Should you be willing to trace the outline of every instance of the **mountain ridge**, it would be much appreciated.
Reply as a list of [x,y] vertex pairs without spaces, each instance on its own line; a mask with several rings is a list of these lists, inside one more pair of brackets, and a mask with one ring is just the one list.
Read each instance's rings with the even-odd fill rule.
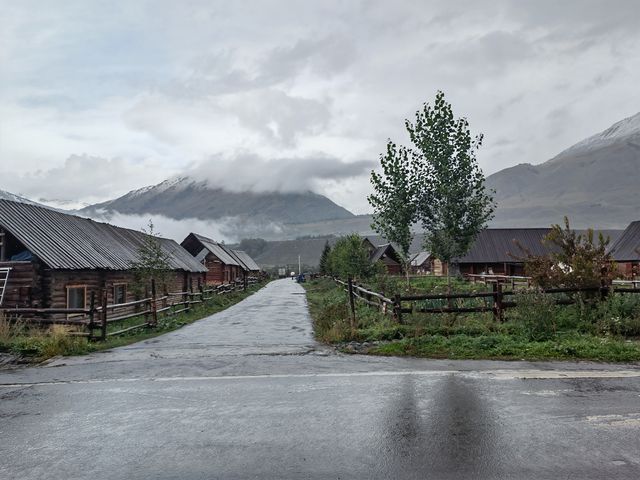
[[486,186],[496,191],[495,198],[498,204],[495,218],[490,226],[538,226],[561,222],[566,214],[576,228],[596,227],[601,228],[624,228],[632,221],[638,219],[637,185],[640,178],[640,113],[615,123],[608,128],[564,150],[549,160],[536,165],[521,164],[501,170],[486,178]]
[[293,224],[353,218],[355,215],[324,196],[310,191],[302,192],[235,192],[216,187],[212,188],[204,181],[199,181],[186,176],[166,180],[158,184],[131,191],[119,198],[85,207],[79,211],[84,214],[94,214],[101,211],[129,214],[161,214],[174,219],[195,218],[205,220],[214,220],[224,218],[256,219],[261,222],[272,222],[286,224]]

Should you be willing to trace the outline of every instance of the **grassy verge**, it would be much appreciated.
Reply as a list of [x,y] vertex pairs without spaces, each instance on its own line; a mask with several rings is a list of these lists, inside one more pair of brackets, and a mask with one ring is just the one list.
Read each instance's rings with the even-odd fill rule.
[[[62,325],[55,325],[47,329],[35,328],[30,328],[24,323],[9,324],[6,320],[0,319],[0,351],[18,356],[25,362],[39,362],[58,355],[79,355],[126,345],[157,336],[181,327],[223,310],[251,295],[264,286],[264,283],[250,286],[246,292],[235,292],[215,297],[206,303],[194,305],[188,312],[183,312],[174,316],[161,316],[158,321],[158,326],[153,328],[149,327],[134,330],[117,336],[109,337],[104,342],[96,341],[89,342],[86,338],[72,335],[72,329]],[[138,317],[108,324],[108,333],[142,323],[142,317]]]
[[405,324],[399,325],[391,318],[366,305],[357,303],[357,329],[352,332],[349,325],[349,315],[346,294],[329,279],[319,279],[305,284],[315,335],[319,341],[341,347],[350,342],[367,343],[367,348],[358,350],[369,354],[461,359],[505,359],[509,360],[576,359],[615,362],[640,362],[640,300],[637,296],[613,297],[607,301],[591,305],[556,306],[544,299],[526,295],[517,299],[520,306],[508,311],[505,322],[497,323],[491,314],[429,314],[404,315]]

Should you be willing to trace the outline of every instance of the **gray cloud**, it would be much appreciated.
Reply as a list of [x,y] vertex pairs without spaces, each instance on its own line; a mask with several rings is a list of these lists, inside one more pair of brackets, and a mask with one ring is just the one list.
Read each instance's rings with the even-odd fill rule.
[[193,167],[187,174],[195,179],[205,181],[211,186],[239,192],[246,191],[264,192],[279,191],[283,192],[306,191],[321,191],[325,181],[339,182],[368,175],[371,169],[375,167],[376,162],[365,160],[356,161],[347,163],[337,158],[320,154],[312,156],[300,157],[263,158],[251,153],[240,153],[232,157],[215,156]]
[[148,182],[160,181],[164,176],[158,164],[151,162],[141,162],[135,163],[120,158],[110,159],[84,154],[69,156],[62,166],[30,172],[12,177],[7,187],[29,198],[63,208],[76,208],[101,199],[118,196],[140,186],[140,180],[145,177]]
[[[134,0],[116,3],[70,0],[56,6],[28,0],[3,3],[0,27],[0,188],[18,190],[36,199],[66,197],[81,203],[107,199],[133,188],[183,172],[206,159],[212,175],[231,175],[233,184],[286,189],[298,184],[322,190],[355,212],[367,212],[368,181],[358,161],[377,158],[387,138],[404,141],[403,120],[442,88],[458,114],[468,116],[473,132],[484,132],[486,141],[478,157],[487,174],[520,162],[540,163],[574,143],[640,110],[640,91],[635,87],[640,73],[640,31],[637,27],[640,5],[636,0],[605,1],[591,0],[498,0],[494,2],[421,0],[356,2],[222,1],[200,0]],[[244,162],[263,172],[278,171],[277,175],[262,181]],[[324,162],[326,170],[308,171],[308,164]],[[93,156],[69,157],[80,152],[93,152]]]

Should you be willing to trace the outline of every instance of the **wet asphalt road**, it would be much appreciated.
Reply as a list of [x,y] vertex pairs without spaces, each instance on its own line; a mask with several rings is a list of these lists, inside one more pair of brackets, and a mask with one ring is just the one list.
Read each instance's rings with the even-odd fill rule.
[[164,336],[113,351],[58,360],[45,367],[0,371],[0,479],[228,479],[261,478],[375,479],[398,478],[435,479],[640,479],[640,367],[558,362],[546,363],[425,360],[336,355],[314,343],[302,288],[288,279],[271,283],[255,295],[221,313]]

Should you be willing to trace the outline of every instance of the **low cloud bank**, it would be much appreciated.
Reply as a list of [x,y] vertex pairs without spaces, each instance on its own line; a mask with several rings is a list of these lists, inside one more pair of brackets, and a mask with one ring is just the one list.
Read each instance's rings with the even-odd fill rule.
[[190,218],[178,220],[161,215],[144,214],[140,215],[131,215],[114,212],[99,211],[91,214],[91,218],[97,221],[106,222],[121,227],[137,230],[146,229],[150,220],[153,222],[155,232],[160,236],[173,239],[179,243],[191,232],[198,233],[223,243],[238,243],[242,238],[261,237],[274,237],[282,233],[283,227],[275,223],[263,222],[257,222],[253,219],[245,219],[238,217],[226,217],[213,221]]
[[214,156],[192,168],[187,175],[198,180],[205,180],[210,187],[224,189],[236,192],[250,191],[255,192],[294,192],[313,191],[322,194],[326,182],[338,182],[366,175],[375,167],[376,162],[365,160],[345,162],[335,157],[322,154],[300,157],[271,158],[267,159],[251,153],[242,153],[232,157]]

